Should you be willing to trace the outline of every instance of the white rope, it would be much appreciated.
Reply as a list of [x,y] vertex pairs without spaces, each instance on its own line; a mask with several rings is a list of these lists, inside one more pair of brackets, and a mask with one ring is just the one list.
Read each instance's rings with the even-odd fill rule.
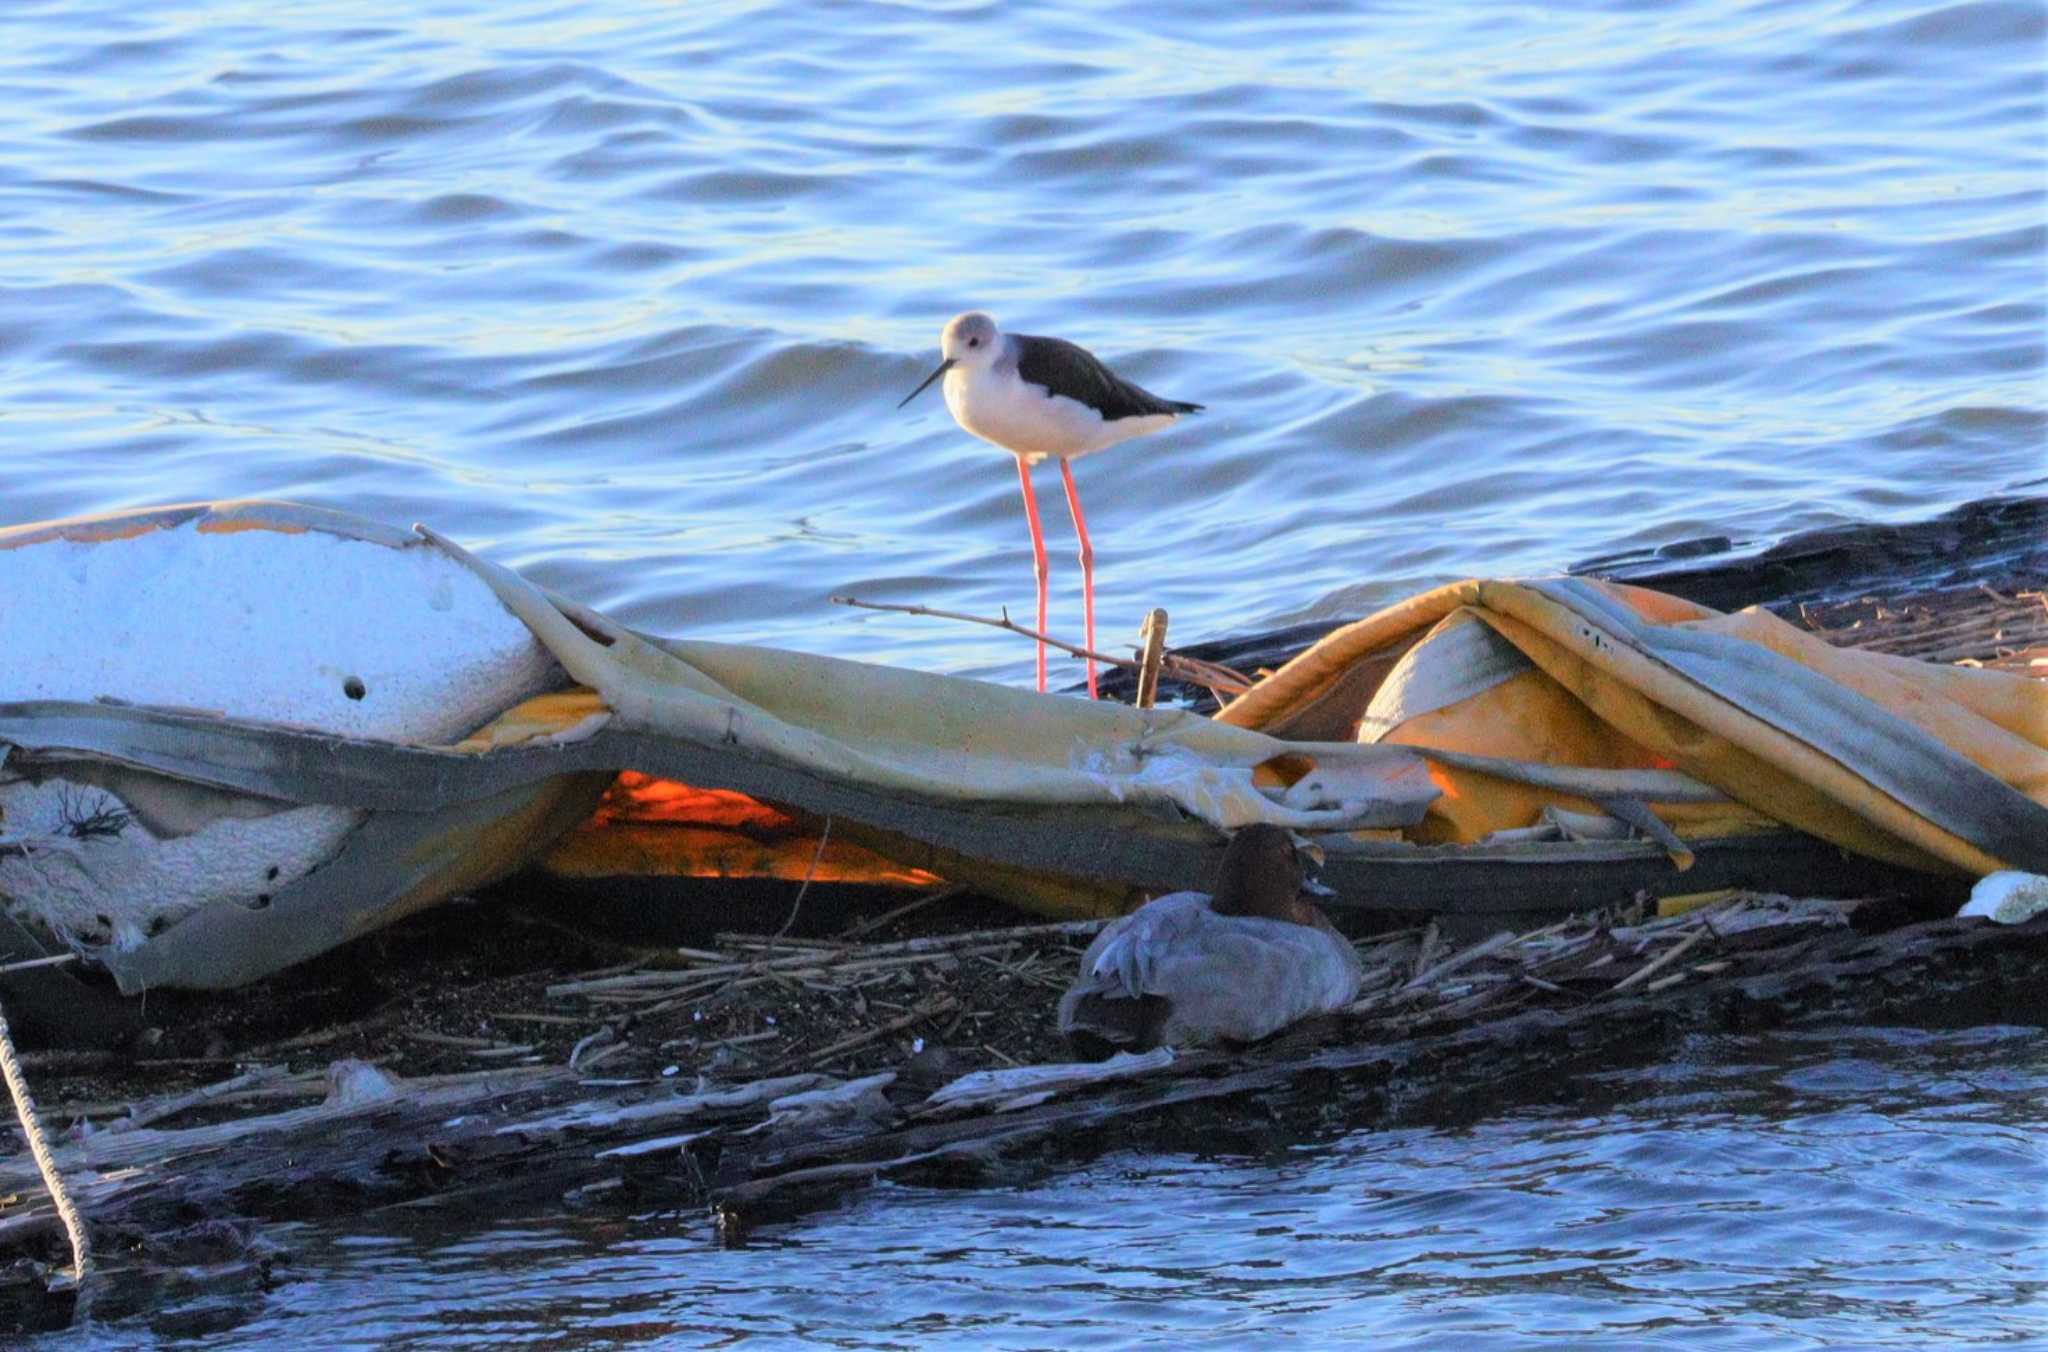
[[85,1281],[91,1266],[90,1243],[82,1218],[58,1170],[15,1049],[4,1011],[0,1008],[0,1074],[12,1096],[17,1116],[43,1180],[68,1236],[72,1252],[74,1277],[79,1293],[79,1312],[85,1308]]

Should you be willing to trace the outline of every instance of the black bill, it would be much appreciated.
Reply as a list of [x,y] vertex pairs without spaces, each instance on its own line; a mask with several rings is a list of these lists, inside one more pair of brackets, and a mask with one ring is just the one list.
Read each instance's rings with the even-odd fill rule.
[[955,359],[947,358],[914,390],[898,405],[899,409],[905,406],[948,371],[955,363]]

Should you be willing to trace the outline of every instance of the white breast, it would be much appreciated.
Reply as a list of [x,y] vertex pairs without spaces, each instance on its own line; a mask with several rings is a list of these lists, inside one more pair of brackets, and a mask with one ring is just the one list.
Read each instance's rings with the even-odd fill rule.
[[1168,414],[1106,421],[1092,407],[1062,396],[1047,397],[1042,388],[1025,382],[1012,369],[1002,374],[987,368],[955,368],[945,376],[944,393],[948,408],[963,429],[1034,464],[1048,458],[1072,459],[1169,426],[1177,419]]

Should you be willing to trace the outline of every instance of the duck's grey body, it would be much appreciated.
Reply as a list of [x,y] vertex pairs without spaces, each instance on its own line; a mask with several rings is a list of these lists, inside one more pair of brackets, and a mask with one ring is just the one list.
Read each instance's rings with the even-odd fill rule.
[[1309,924],[1260,916],[1215,914],[1208,893],[1182,892],[1159,898],[1103,929],[1081,959],[1081,977],[1062,999],[1059,1010],[1059,1028],[1069,1039],[1095,1039],[1120,1049],[1141,1050],[1154,1045],[1188,1046],[1223,1041],[1255,1042],[1309,1015],[1342,1007],[1355,997],[1363,972],[1355,948],[1317,911]]

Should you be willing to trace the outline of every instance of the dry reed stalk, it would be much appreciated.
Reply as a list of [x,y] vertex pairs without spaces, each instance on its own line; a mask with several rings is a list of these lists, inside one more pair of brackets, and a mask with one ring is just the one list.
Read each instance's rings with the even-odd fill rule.
[[1666,967],[1688,952],[1712,932],[1709,928],[1702,926],[1661,955],[1609,988],[1608,995],[1618,994],[1640,984],[1650,976]]
[[1438,924],[1433,920],[1425,927],[1411,970],[1411,979],[1425,970],[1433,958],[1441,936]]
[[1596,946],[1600,940],[1600,934],[1596,931],[1555,946],[1546,954],[1527,964],[1526,971],[1538,971],[1571,957],[1577,956]]
[[929,906],[967,894],[971,890],[964,885],[955,884],[934,889],[903,905],[858,923],[843,932],[838,938],[841,942],[850,942]]
[[401,1029],[399,1035],[409,1040],[442,1046],[464,1049],[489,1049],[507,1046],[501,1039],[460,1036],[420,1030]]
[[1420,972],[1401,988],[1403,993],[1419,990],[1476,961],[1499,951],[1515,941],[1518,937],[1513,931],[1500,931],[1490,937],[1451,956]]
[[712,977],[751,975],[770,972],[816,976],[877,970],[886,966],[908,966],[950,955],[963,958],[1019,941],[1039,937],[1093,935],[1107,920],[1088,920],[975,931],[862,946],[844,951],[816,950],[777,957],[674,970],[629,972],[589,980],[579,979],[547,986],[546,995],[551,999],[646,990],[657,997],[673,995],[675,986],[700,982]]
[[586,1057],[574,1067],[581,1074],[587,1074],[609,1061],[633,1049],[633,1043],[621,1041],[599,1049]]
[[900,1016],[885,1023],[841,1039],[823,1049],[805,1054],[804,1058],[814,1067],[822,1066],[838,1056],[937,1016],[960,1007],[958,999],[949,993],[942,993],[923,1002]]
[[0,976],[34,969],[55,967],[80,961],[76,953],[61,954],[0,964]]
[[241,1059],[245,1061],[261,1059],[272,1054],[302,1050],[334,1041],[358,1032],[366,1033],[381,1027],[386,1021],[383,1016],[373,1016],[367,1019],[337,1025],[288,1038],[244,1049]]

